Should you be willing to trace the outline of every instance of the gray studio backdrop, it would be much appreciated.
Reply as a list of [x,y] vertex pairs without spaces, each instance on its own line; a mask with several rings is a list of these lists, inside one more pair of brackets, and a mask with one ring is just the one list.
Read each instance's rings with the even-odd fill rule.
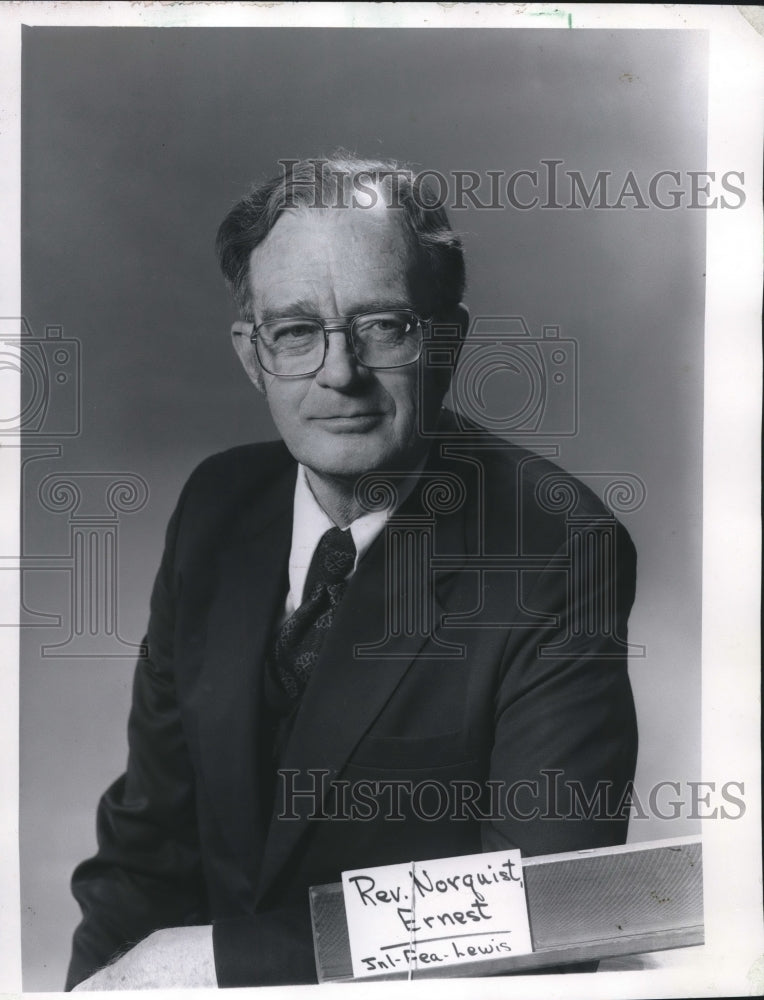
[[[180,488],[195,463],[218,449],[275,435],[265,406],[240,371],[227,338],[234,312],[215,266],[213,244],[217,223],[253,178],[272,175],[279,158],[321,155],[340,145],[369,156],[395,156],[444,172],[537,170],[542,159],[557,158],[591,182],[599,169],[645,181],[657,171],[705,169],[705,38],[701,33],[521,31],[33,28],[23,36],[23,310],[35,342],[25,380],[24,547],[35,564],[25,573],[21,671],[21,844],[24,989],[61,989],[77,909],[67,889],[72,867],[93,850],[96,798],[124,767],[133,644],[141,639],[166,522]],[[704,212],[688,210],[518,210],[452,211],[467,248],[470,310],[480,316],[522,315],[534,337],[553,324],[578,347],[578,432],[558,441],[560,464],[577,473],[630,473],[647,485],[645,503],[623,517],[639,551],[639,585],[629,638],[647,649],[631,666],[641,730],[638,788],[700,777],[700,617]],[[633,823],[634,841],[696,833],[699,825],[686,816]],[[50,383],[49,397],[37,406],[32,367],[44,357]],[[98,622],[88,617],[105,582],[117,596]],[[500,410],[513,386],[499,373],[489,391]],[[76,561],[92,544],[106,577]]]

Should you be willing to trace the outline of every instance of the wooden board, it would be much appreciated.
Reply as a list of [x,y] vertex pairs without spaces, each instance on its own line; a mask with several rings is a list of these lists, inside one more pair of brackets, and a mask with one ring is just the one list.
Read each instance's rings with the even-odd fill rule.
[[[703,944],[702,849],[699,837],[529,858],[522,860],[534,953],[441,968],[423,967],[416,970],[412,978],[482,976],[528,972],[617,956]],[[310,888],[310,900],[319,983],[353,980],[346,916],[340,883]],[[396,972],[367,978],[372,979],[403,979],[409,974]]]

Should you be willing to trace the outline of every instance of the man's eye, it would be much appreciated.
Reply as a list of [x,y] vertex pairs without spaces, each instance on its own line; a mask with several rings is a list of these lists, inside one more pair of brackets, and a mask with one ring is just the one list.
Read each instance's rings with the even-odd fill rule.
[[309,324],[303,324],[295,323],[276,328],[271,333],[274,341],[283,341],[307,339],[315,336],[316,332],[316,328]]
[[407,320],[397,317],[375,317],[361,322],[358,327],[358,331],[363,335],[392,340],[403,337],[408,333],[410,325]]

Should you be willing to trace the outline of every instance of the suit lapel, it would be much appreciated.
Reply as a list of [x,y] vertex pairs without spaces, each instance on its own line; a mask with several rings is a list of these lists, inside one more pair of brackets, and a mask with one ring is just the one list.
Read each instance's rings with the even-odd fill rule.
[[[390,621],[387,588],[393,593],[389,577],[393,536],[406,534],[422,552],[436,550],[456,555],[465,552],[465,517],[463,508],[436,521],[423,512],[420,486],[388,524],[359,565],[349,585],[326,640],[299,709],[281,768],[296,771],[294,789],[310,787],[314,773],[325,770],[327,783],[338,774],[418,656],[448,657],[460,655],[460,650],[438,636],[438,627],[454,578],[454,572],[440,574],[434,582],[423,561],[417,568],[422,571],[420,596],[429,604],[430,617],[427,629],[407,628]],[[308,828],[314,802],[309,796],[295,796],[293,802],[298,819],[270,823],[257,894],[260,899],[272,886]],[[419,584],[405,575],[396,595],[401,608]]]
[[200,688],[205,699],[199,710],[199,734],[206,789],[219,816],[220,827],[237,859],[251,859],[251,877],[255,877],[258,837],[262,837],[269,817],[262,815],[258,781],[262,748],[258,738],[262,691],[262,672],[268,644],[286,590],[288,558],[291,538],[292,500],[296,468],[293,464],[264,494],[247,497],[241,508],[239,517],[234,518],[214,570],[213,603],[209,616]]

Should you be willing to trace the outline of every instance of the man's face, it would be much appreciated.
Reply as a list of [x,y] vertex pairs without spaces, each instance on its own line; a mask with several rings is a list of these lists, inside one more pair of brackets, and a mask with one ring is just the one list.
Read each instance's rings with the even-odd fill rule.
[[[255,325],[279,317],[310,316],[327,319],[390,308],[411,309],[428,318],[427,309],[411,295],[416,282],[415,257],[408,245],[398,213],[382,210],[348,209],[320,211],[296,210],[284,214],[251,256],[250,277]],[[284,379],[262,371],[262,382],[274,422],[293,456],[320,477],[354,477],[371,470],[412,468],[424,452],[419,434],[419,362],[395,369],[371,371],[358,363],[349,348],[344,331],[332,330],[324,366],[314,375]],[[426,393],[429,408],[437,409],[440,395],[434,390]],[[428,423],[436,417],[434,412],[426,415]]]

